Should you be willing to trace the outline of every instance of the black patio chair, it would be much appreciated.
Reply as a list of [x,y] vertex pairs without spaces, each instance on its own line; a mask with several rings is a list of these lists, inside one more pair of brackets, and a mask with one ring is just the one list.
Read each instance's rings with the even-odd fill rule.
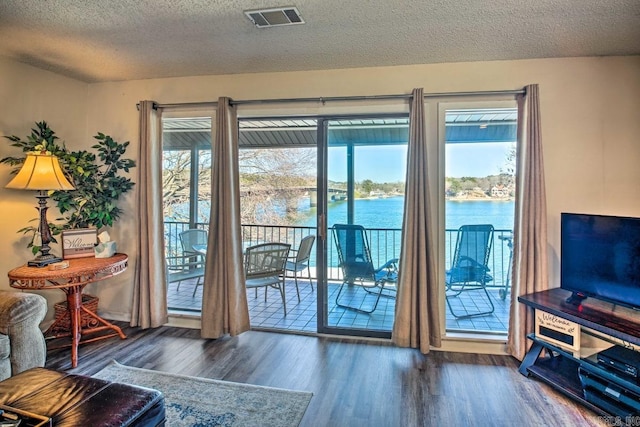
[[[364,228],[359,225],[335,224],[332,228],[332,232],[337,249],[339,261],[343,274],[343,280],[336,297],[336,305],[348,309],[366,313],[370,313],[376,310],[379,301],[382,296],[395,298],[396,285],[398,277],[398,258],[390,259],[383,265],[377,268],[373,265],[367,236]],[[367,293],[375,295],[375,302],[370,310],[363,309],[361,304],[357,306],[339,302],[345,284],[349,286],[361,286]]]
[[[446,289],[446,301],[450,311],[457,318],[465,318],[488,315],[493,313],[495,308],[485,286],[494,279],[489,273],[488,263],[493,241],[494,229],[492,225],[485,224],[465,225],[459,227],[451,269],[447,270],[445,279]],[[464,314],[456,313],[451,305],[450,298],[458,297],[461,293],[469,291],[480,291],[480,297],[486,296],[489,309],[470,312],[466,308]]]

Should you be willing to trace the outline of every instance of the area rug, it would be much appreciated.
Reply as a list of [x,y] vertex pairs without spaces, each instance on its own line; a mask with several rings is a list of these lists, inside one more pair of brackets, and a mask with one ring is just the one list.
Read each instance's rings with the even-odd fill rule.
[[167,427],[182,426],[202,427],[217,426],[231,427],[248,426],[298,426],[312,397],[312,393],[208,379],[173,374],[126,366],[113,361],[92,377],[116,382],[142,386],[159,390],[164,394],[166,411]]

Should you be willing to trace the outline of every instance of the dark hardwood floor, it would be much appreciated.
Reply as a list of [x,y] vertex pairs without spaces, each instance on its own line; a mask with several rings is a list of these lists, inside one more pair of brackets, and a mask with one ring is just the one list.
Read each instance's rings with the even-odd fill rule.
[[97,372],[113,359],[125,365],[194,376],[313,392],[313,397],[300,426],[456,426],[471,425],[488,426],[598,426],[607,425],[598,416],[537,381],[523,376],[517,372],[518,362],[511,357],[433,351],[425,356],[414,350],[397,348],[386,343],[252,331],[237,336],[213,340],[200,339],[198,330],[165,327],[144,331],[117,323],[129,337],[125,340],[113,338],[80,346],[78,367],[71,370],[69,349],[50,351],[46,367],[87,375]]

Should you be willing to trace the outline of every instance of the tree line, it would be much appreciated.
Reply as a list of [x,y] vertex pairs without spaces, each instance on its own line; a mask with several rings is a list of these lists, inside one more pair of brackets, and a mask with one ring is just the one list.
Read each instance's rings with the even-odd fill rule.
[[[299,208],[303,199],[309,197],[309,189],[316,188],[317,182],[317,161],[316,150],[311,148],[281,149],[244,149],[239,151],[239,172],[241,199],[241,219],[244,224],[261,224],[284,225],[296,223],[302,215]],[[189,220],[189,205],[191,194],[190,188],[194,177],[191,171],[192,161],[190,151],[165,151],[163,161],[163,196],[165,217],[184,222]],[[446,178],[445,192],[450,197],[479,191],[489,197],[493,187],[503,185],[512,196],[514,187],[514,167],[515,149],[506,159],[505,165],[501,173],[484,177],[476,177]],[[198,199],[205,208],[198,213],[197,222],[207,222],[209,213],[206,208],[211,198],[211,151],[203,150],[199,152],[197,169]],[[405,193],[405,182],[389,182],[379,183],[369,179],[354,183],[354,197],[359,198],[400,195]],[[347,182],[331,181],[328,187],[347,190]]]

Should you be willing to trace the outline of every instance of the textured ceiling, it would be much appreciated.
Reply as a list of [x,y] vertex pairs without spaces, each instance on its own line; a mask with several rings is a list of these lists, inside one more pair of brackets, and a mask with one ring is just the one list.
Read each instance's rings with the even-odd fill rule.
[[[452,62],[561,57],[640,54],[640,0],[287,0],[283,2],[257,0],[0,0],[0,55],[88,82],[94,82],[199,75],[325,69]],[[297,7],[307,24],[258,29],[244,15],[243,10],[292,5]]]

